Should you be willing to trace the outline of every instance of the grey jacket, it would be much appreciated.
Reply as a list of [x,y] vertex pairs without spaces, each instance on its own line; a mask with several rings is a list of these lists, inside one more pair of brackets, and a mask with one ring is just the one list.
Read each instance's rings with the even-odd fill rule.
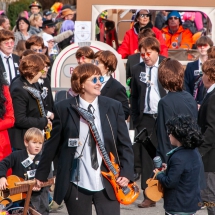
[[32,35],[29,31],[28,34],[29,36],[26,38],[20,31],[16,31],[14,34],[15,39],[14,48],[15,51],[18,41],[22,40],[26,40]]
[[29,31],[32,35],[40,33],[42,30],[37,28],[33,26],[30,26],[30,30]]

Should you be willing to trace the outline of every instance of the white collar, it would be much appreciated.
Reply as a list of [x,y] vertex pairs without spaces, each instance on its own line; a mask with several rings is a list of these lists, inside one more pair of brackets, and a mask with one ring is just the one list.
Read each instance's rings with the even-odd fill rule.
[[156,62],[153,66],[149,66],[145,64],[145,65],[147,68],[154,67],[158,68],[159,64],[159,56]]
[[39,84],[44,84],[44,80],[41,78],[39,78],[38,81]]
[[110,78],[110,75],[107,74],[103,75],[104,79],[104,81],[102,83],[102,84],[107,82]]
[[8,58],[10,56],[12,58],[12,54],[9,55],[9,56],[5,55],[0,49],[0,56],[1,54],[2,58],[6,58],[4,57]]
[[97,109],[98,105],[98,97],[96,97],[92,103],[89,103],[85,100],[79,96],[79,103],[81,107],[87,110],[88,110],[88,106],[91,104],[95,110]]
[[215,87],[215,83],[213,84],[208,88],[207,93],[209,93],[213,91]]

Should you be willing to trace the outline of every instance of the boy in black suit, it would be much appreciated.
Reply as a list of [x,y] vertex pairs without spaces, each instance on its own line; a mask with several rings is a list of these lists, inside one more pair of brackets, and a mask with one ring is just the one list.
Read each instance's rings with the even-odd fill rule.
[[[215,133],[214,131],[215,127],[215,116],[214,112],[215,108],[215,102],[214,104],[215,98],[215,59],[210,59],[205,62],[202,67],[203,73],[202,79],[204,86],[207,90],[207,93],[203,101],[199,110],[198,121],[199,126],[201,127],[201,131],[204,137],[204,143],[199,147],[199,151],[202,157],[204,167],[207,186],[202,192],[201,194],[203,202],[210,203],[215,203],[215,164],[214,160],[215,154],[215,149],[214,145]],[[208,214],[213,215],[215,214],[215,207],[207,207]]]
[[[4,190],[8,186],[6,175],[8,169],[12,168],[12,174],[24,179],[27,180],[33,179],[41,157],[41,151],[43,144],[44,140],[44,136],[41,130],[35,128],[31,128],[26,131],[24,138],[24,142],[26,149],[14,151],[7,157],[0,162],[0,190]],[[41,190],[35,187],[34,186],[33,191],[31,198],[31,203],[34,208],[40,213],[44,215],[49,214],[48,203],[48,188],[46,187],[42,188]]]
[[206,36],[201,36],[196,42],[196,46],[198,50],[199,54],[199,59],[193,62],[187,64],[187,67],[186,67],[184,80],[185,86],[186,91],[190,93],[194,98],[199,106],[200,106],[204,97],[204,85],[202,81],[202,66],[203,64],[208,58],[207,50],[211,47],[213,46],[213,42],[210,38]]

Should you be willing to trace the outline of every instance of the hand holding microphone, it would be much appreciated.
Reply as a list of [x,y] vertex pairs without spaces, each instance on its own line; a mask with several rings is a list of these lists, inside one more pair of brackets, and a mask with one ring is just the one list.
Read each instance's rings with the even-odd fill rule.
[[153,161],[155,169],[153,172],[156,173],[160,171],[165,171],[167,168],[167,164],[166,163],[162,163],[162,161],[160,157],[161,156],[157,156],[155,157],[154,157]]

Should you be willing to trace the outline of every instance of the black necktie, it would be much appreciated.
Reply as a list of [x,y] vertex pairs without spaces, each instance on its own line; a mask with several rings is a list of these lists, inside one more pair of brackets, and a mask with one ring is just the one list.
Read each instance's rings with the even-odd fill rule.
[[[91,147],[91,165],[93,169],[97,170],[99,166],[97,158],[97,152],[96,145],[95,141],[91,132],[89,130],[89,144]],[[88,107],[88,112],[92,113],[93,115],[92,109],[94,110],[93,106],[90,104]]]
[[152,110],[151,109],[150,104],[150,98],[151,84],[151,71],[153,67],[150,67],[149,70],[149,76],[147,86],[148,86],[147,101],[148,111]]
[[9,72],[10,84],[12,80],[12,77],[10,65],[9,61],[10,57],[9,55],[9,57],[5,57],[8,67]]

